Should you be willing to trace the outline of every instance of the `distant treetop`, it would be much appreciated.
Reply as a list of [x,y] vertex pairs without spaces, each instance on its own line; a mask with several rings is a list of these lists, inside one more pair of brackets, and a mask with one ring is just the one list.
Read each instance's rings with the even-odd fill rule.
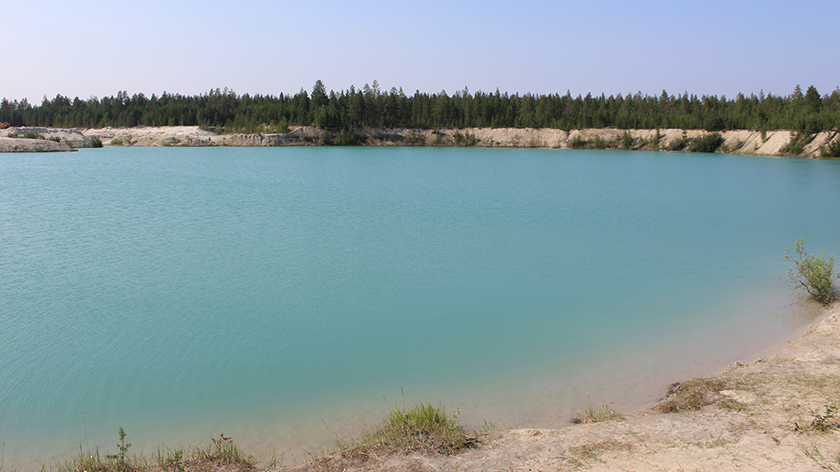
[[228,132],[284,131],[289,125],[313,125],[329,128],[349,128],[363,126],[403,128],[527,127],[569,129],[613,127],[623,129],[682,128],[716,131],[734,129],[790,129],[805,133],[840,128],[840,88],[822,96],[813,85],[804,94],[798,85],[790,96],[740,94],[731,100],[723,96],[672,95],[663,90],[657,97],[639,93],[623,95],[572,97],[569,93],[541,95],[476,92],[472,93],[467,89],[448,95],[445,90],[435,94],[416,92],[410,96],[395,88],[383,93],[376,81],[359,89],[351,86],[348,90],[327,92],[324,82],[317,80],[310,94],[302,88],[297,94],[263,95],[239,95],[227,88],[193,96],[165,93],[148,97],[141,93],[130,96],[123,91],[111,97],[72,100],[59,94],[52,101],[45,97],[40,105],[33,106],[26,99],[10,101],[4,98],[0,103],[0,122],[9,122],[12,126],[105,127],[196,125]]

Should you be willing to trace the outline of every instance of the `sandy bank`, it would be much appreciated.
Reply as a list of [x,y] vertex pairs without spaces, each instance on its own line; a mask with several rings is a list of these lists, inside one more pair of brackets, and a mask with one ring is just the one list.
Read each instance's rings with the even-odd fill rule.
[[13,138],[0,136],[0,153],[33,152],[50,152],[75,151],[73,147],[65,143],[60,143],[48,140],[36,139]]
[[[656,130],[621,130],[612,128],[572,130],[521,128],[407,129],[359,128],[357,134],[363,144],[378,146],[457,146],[566,149],[579,145],[581,141],[591,144],[597,142],[610,148],[625,148],[624,137],[626,132],[632,141],[629,148],[640,150],[666,150],[679,140],[697,138],[708,132],[700,130],[666,129]],[[40,133],[47,138],[56,137],[76,148],[90,146],[89,140],[97,136],[105,145],[142,146],[177,146],[181,147],[222,146],[251,147],[319,144],[325,136],[335,138],[335,134],[316,127],[304,126],[294,127],[287,133],[233,134],[219,135],[195,126],[175,126],[169,127],[106,128],[86,129],[32,128],[12,128],[0,131],[0,137],[13,132],[22,135],[28,132]],[[792,133],[786,129],[762,132],[748,130],[721,131],[726,152],[741,154],[776,156],[786,155],[784,149],[791,139]],[[837,131],[818,132],[804,148],[801,157],[820,157],[820,147],[840,138]]]
[[[812,425],[832,405],[840,406],[840,304],[836,304],[821,319],[795,338],[775,348],[764,357],[746,365],[736,364],[716,376],[697,382],[707,405],[696,411],[665,413],[650,409],[618,419],[554,430],[521,429],[500,431],[478,436],[476,447],[456,456],[426,455],[399,455],[388,457],[372,457],[349,453],[339,454],[313,464],[286,469],[290,471],[341,470],[372,471],[400,470],[425,471],[556,471],[577,470],[608,471],[737,470],[741,471],[840,470],[840,418],[827,419],[828,431],[821,431]],[[685,383],[681,391],[688,392],[690,383]]]

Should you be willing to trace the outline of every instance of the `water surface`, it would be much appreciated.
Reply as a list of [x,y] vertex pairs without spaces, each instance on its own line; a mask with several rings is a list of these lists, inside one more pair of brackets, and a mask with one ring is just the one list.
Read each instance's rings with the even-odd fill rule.
[[68,154],[5,155],[0,158],[0,433],[6,464],[42,464],[89,445],[111,446],[121,425],[136,449],[152,450],[162,442],[176,446],[225,432],[251,452],[282,456],[330,445],[334,435],[347,437],[375,424],[394,404],[422,400],[461,409],[466,423],[550,427],[565,424],[574,409],[586,402],[613,402],[617,408],[634,408],[656,399],[667,383],[752,357],[807,322],[776,275],[785,273],[784,249],[803,236],[809,250],[840,254],[840,161],[613,151],[321,147],[315,148],[107,148]]

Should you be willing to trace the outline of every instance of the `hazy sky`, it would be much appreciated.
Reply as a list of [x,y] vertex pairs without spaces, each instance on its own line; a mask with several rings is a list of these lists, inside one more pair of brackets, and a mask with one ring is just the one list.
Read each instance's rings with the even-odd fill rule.
[[43,96],[101,97],[119,92],[200,94],[217,87],[253,94],[295,93],[302,87],[309,91],[317,78],[336,91],[377,81],[383,90],[401,86],[406,93],[469,90],[546,93],[597,94],[683,92],[734,96],[737,92],[788,95],[797,84],[814,85],[824,94],[840,86],[840,0],[615,1],[444,1],[406,2],[377,0],[302,2],[258,0],[146,1],[30,0],[4,2],[2,13],[2,71],[0,75],[0,97],[40,102]]

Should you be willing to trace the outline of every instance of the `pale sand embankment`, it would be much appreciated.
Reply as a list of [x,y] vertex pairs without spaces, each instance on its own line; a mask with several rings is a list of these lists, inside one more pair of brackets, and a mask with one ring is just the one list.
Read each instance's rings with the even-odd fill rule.
[[[480,147],[540,148],[568,149],[577,138],[592,143],[597,139],[616,148],[627,131],[633,141],[633,149],[665,150],[674,142],[684,138],[690,139],[705,135],[705,130],[660,129],[658,142],[653,141],[658,130],[623,130],[611,128],[576,130],[522,128],[408,129],[360,128],[357,132],[364,144],[377,146],[436,145],[448,146],[465,145]],[[12,128],[0,131],[0,137],[13,133],[22,135],[31,131],[49,138],[56,137],[74,147],[90,147],[89,139],[97,136],[105,145],[142,146],[169,146],[188,147],[219,146],[252,147],[295,145],[311,145],[320,143],[325,130],[309,126],[293,126],[288,133],[230,134],[219,135],[195,126],[175,126],[171,127],[102,128],[90,129],[30,128]],[[789,130],[775,130],[764,133],[748,130],[721,131],[727,153],[774,156],[784,155],[783,149],[790,141],[792,134]],[[821,146],[840,138],[837,131],[818,132],[806,146],[800,157],[819,158]],[[0,138],[0,152],[10,152],[9,140]]]
[[831,405],[840,406],[840,302],[826,311],[822,318],[794,338],[768,351],[764,357],[746,365],[735,364],[718,375],[697,383],[705,387],[707,405],[696,411],[676,413],[662,413],[650,409],[605,422],[576,425],[556,430],[524,429],[497,431],[477,436],[477,446],[455,456],[409,454],[379,457],[350,452],[335,455],[308,465],[283,469],[296,472],[330,470],[365,471],[571,471],[807,471],[840,470],[840,417],[826,420],[827,432],[813,427],[814,420]]

